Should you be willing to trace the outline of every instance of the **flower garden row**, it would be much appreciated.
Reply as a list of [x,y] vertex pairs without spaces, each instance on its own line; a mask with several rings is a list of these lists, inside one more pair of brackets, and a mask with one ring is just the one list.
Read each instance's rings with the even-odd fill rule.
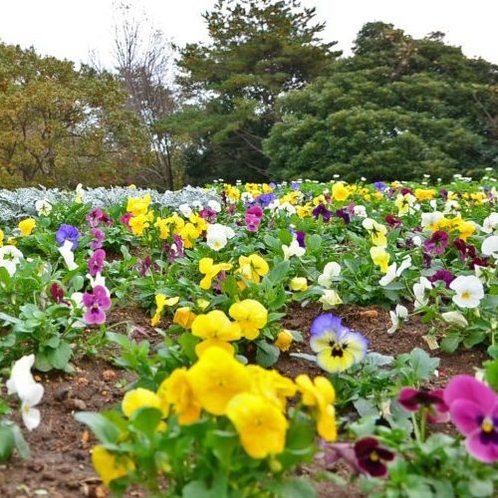
[[[79,355],[97,353],[111,340],[122,348],[117,363],[139,375],[136,386],[125,394],[122,404],[104,413],[79,413],[76,418],[90,426],[101,443],[92,450],[92,462],[106,485],[119,495],[135,482],[165,496],[292,496],[314,496],[313,485],[293,472],[298,466],[315,458],[329,464],[341,458],[349,463],[364,490],[377,496],[492,496],[498,459],[497,330],[498,181],[488,177],[479,182],[457,176],[451,184],[403,183],[347,184],[337,180],[324,184],[307,181],[278,184],[228,185],[219,180],[198,196],[176,206],[162,204],[152,193],[123,188],[112,203],[96,205],[82,187],[61,199],[49,192],[25,208],[34,215],[16,215],[0,231],[0,368],[12,367],[6,393],[21,399],[23,423],[32,431],[43,421],[38,407],[45,389],[32,376],[31,369],[72,371],[72,363]],[[439,362],[418,349],[400,359],[375,353],[360,331],[351,331],[333,311],[340,303],[389,306],[392,323],[382,334],[403,334],[403,324],[417,313],[432,326],[425,338],[430,346],[451,353],[459,347],[486,347],[490,359],[474,376],[457,376],[442,390],[425,389]],[[106,322],[110,309],[133,305],[144,310],[161,340],[160,348],[113,330]],[[282,329],[282,320],[291,303],[320,303],[323,311],[310,325],[312,355],[293,353],[294,347],[309,332]],[[0,399],[0,459],[7,461],[16,449],[24,456],[28,452],[21,430],[10,418],[12,400]],[[302,374],[291,380],[275,368],[282,352],[316,364],[324,373],[313,378]],[[438,431],[436,423],[452,421],[461,435],[451,436]],[[378,424],[381,411],[388,424]]]

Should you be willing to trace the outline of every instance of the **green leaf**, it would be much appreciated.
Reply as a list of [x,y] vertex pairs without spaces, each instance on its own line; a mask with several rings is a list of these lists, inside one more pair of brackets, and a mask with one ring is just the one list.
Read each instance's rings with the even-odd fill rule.
[[410,355],[410,363],[413,368],[418,379],[422,379],[426,380],[429,379],[439,365],[441,359],[437,358],[431,358],[428,353],[420,348],[414,348]]
[[263,281],[271,283],[274,288],[278,283],[282,282],[287,279],[288,274],[290,265],[290,261],[282,261],[275,265],[272,269],[263,279]]
[[485,378],[488,383],[494,390],[498,392],[498,359],[495,360],[486,364],[485,371]]
[[15,440],[13,432],[13,426],[0,425],[0,462],[3,463],[8,462],[10,459],[15,446]]
[[257,344],[256,360],[258,364],[264,367],[269,367],[275,364],[279,357],[280,353],[279,348],[275,346],[264,341],[259,341],[255,344]]
[[453,331],[449,331],[440,343],[440,347],[442,351],[447,353],[451,353],[455,352],[459,345],[462,340],[462,337],[460,331],[455,330]]
[[494,487],[492,481],[488,480],[484,481],[475,479],[469,482],[469,486],[470,496],[477,498],[493,496]]
[[323,238],[318,234],[312,234],[306,236],[306,246],[307,252],[314,252],[318,250],[321,247]]
[[160,422],[163,417],[163,415],[160,409],[152,407],[144,407],[135,411],[130,419],[131,428],[136,431],[145,434],[150,439],[152,439]]
[[299,478],[290,478],[280,482],[272,482],[268,487],[268,489],[276,493],[280,498],[314,498],[317,496],[316,491],[309,481]]
[[79,412],[74,415],[76,420],[85,424],[88,425],[100,441],[104,443],[116,443],[121,433],[117,426],[102,413],[84,412]]
[[46,356],[48,360],[52,367],[57,369],[64,370],[67,368],[70,359],[72,355],[72,350],[70,345],[66,342],[62,341],[57,348],[53,349],[46,349]]

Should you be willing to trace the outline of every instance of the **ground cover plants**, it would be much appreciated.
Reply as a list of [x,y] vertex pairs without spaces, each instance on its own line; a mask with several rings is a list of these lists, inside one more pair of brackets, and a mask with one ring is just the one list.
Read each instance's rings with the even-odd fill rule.
[[[0,365],[3,375],[0,405],[0,459],[12,482],[0,478],[0,489],[5,496],[33,496],[49,492],[33,473],[54,481],[41,462],[23,468],[23,460],[52,438],[46,422],[55,420],[62,435],[66,423],[77,434],[69,453],[81,462],[91,462],[82,481],[78,468],[64,467],[75,478],[58,495],[74,496],[75,490],[89,496],[175,496],[190,497],[339,496],[341,488],[350,496],[493,496],[497,478],[498,442],[498,353],[497,336],[498,180],[487,176],[478,182],[458,176],[448,185],[435,181],[349,184],[341,181],[229,185],[220,180],[204,188],[171,195],[129,188],[91,190],[79,186],[73,193],[39,189],[0,193],[0,209],[5,214],[0,239]],[[63,439],[52,441],[52,452],[62,451]],[[98,393],[80,394],[98,382]]]

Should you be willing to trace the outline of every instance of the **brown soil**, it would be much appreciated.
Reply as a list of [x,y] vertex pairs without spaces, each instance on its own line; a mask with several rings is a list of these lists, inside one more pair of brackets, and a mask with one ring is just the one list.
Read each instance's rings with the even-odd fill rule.
[[[99,411],[110,408],[119,403],[133,377],[113,365],[109,352],[106,356],[76,359],[75,364],[75,373],[70,375],[58,373],[40,374],[36,377],[45,387],[45,394],[40,409],[42,413],[42,422],[39,428],[24,434],[31,449],[31,456],[25,460],[15,456],[9,464],[0,466],[0,497],[17,498],[46,496],[52,498],[105,497],[109,494],[90,464],[89,451],[96,440],[84,425],[75,421],[73,415],[79,411]],[[486,353],[480,349],[460,350],[450,356],[437,350],[430,350],[424,336],[429,328],[415,317],[410,318],[401,331],[389,336],[385,331],[391,326],[388,312],[379,308],[360,308],[348,305],[336,308],[332,311],[343,318],[343,322],[354,330],[362,333],[370,340],[370,350],[385,354],[395,355],[408,352],[417,346],[442,359],[439,370],[441,383],[457,373],[473,373],[475,367],[480,367],[486,358]],[[318,305],[304,306],[292,305],[284,322],[284,327],[299,331],[306,336],[313,319],[322,312]],[[292,377],[304,372],[312,375],[323,374],[314,364],[283,353],[276,366],[285,375]],[[149,323],[149,319],[139,310],[115,310],[110,318],[111,322],[122,321],[124,317],[143,329],[147,339],[153,343],[155,334]],[[363,496],[353,484],[341,488],[330,481],[316,482],[318,496],[324,498],[359,497]],[[146,497],[146,493],[137,489],[128,491],[127,497]],[[303,475],[314,475],[317,469],[313,466],[307,466],[300,470]],[[309,352],[304,343],[294,345],[292,352]],[[331,470],[347,478],[347,470],[340,466]]]

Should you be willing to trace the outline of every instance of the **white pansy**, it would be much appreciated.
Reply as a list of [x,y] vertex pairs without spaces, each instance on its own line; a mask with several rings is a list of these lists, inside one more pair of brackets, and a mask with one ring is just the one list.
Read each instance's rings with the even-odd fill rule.
[[217,223],[208,225],[206,233],[206,242],[209,247],[214,250],[218,251],[224,248],[227,244],[229,239],[233,238],[235,236],[235,232],[230,227]]
[[284,212],[289,215],[292,215],[296,213],[296,209],[293,205],[288,202],[283,202],[285,203],[278,204],[277,207],[278,212]]
[[448,311],[450,312],[445,312],[441,314],[441,316],[445,322],[463,328],[468,326],[468,322],[461,312],[457,311]]
[[487,233],[492,233],[498,225],[498,213],[494,212],[484,219],[483,224],[481,228],[481,231]]
[[191,216],[193,212],[192,209],[189,204],[185,203],[183,203],[178,206],[178,211],[186,218],[190,217]]
[[424,306],[428,304],[429,299],[426,295],[426,290],[432,289],[432,285],[430,281],[425,277],[420,277],[419,281],[413,285],[414,303],[414,308],[417,309]]
[[10,276],[14,275],[17,269],[17,265],[24,259],[23,253],[19,249],[12,245],[6,245],[0,248],[0,267],[4,267],[6,269]]
[[53,207],[51,203],[45,199],[41,199],[43,200],[37,200],[35,203],[35,208],[39,217],[42,215],[47,216],[52,211]]
[[453,302],[458,306],[462,308],[477,308],[479,305],[481,300],[484,296],[484,288],[482,283],[476,276],[470,275],[465,276],[459,276],[452,281],[449,286],[456,293],[452,298]]
[[322,303],[323,310],[327,310],[337,305],[342,303],[342,300],[336,290],[330,289],[325,289],[322,296],[319,298],[319,302]]
[[408,314],[408,310],[405,306],[401,305],[397,305],[394,311],[389,311],[392,325],[387,331],[388,335],[394,333],[400,326],[403,323],[407,320]]
[[398,269],[396,261],[388,267],[386,275],[384,275],[379,281],[380,286],[386,286],[401,275],[405,269],[409,268],[412,264],[412,260],[409,255],[404,258]]
[[366,207],[362,205],[355,205],[353,209],[354,216],[362,218],[366,218],[367,216],[367,214]]
[[221,204],[217,201],[213,199],[210,199],[207,204],[208,208],[218,213],[221,212],[222,208]]
[[420,247],[422,244],[422,240],[421,236],[417,235],[416,235],[411,238],[411,240],[412,244],[417,247]]
[[295,238],[288,247],[286,244],[282,245],[282,250],[284,254],[284,259],[287,260],[291,258],[289,257],[295,256],[300,257],[305,254],[305,249],[304,247],[300,247],[298,242]]
[[435,224],[444,217],[443,213],[439,211],[432,211],[434,212],[422,213],[421,216],[421,226],[424,227],[430,226]]
[[73,245],[73,241],[66,239],[63,244],[63,245],[58,248],[59,252],[63,258],[66,265],[69,271],[72,271],[78,268],[78,266],[74,260],[74,253],[72,249]]
[[32,354],[27,356],[24,356],[15,363],[12,369],[10,377],[6,384],[9,394],[17,394],[21,401],[21,413],[23,421],[28,430],[33,430],[40,424],[41,416],[39,410],[34,407],[40,402],[44,392],[43,386],[35,381],[31,373],[31,369],[36,357]]
[[482,253],[487,256],[491,256],[495,259],[498,259],[498,235],[494,235],[487,237],[483,242],[481,248]]
[[339,275],[341,271],[341,266],[336,262],[330,262],[325,265],[323,272],[319,277],[317,281],[320,286],[327,288],[329,288],[331,284],[333,279]]

